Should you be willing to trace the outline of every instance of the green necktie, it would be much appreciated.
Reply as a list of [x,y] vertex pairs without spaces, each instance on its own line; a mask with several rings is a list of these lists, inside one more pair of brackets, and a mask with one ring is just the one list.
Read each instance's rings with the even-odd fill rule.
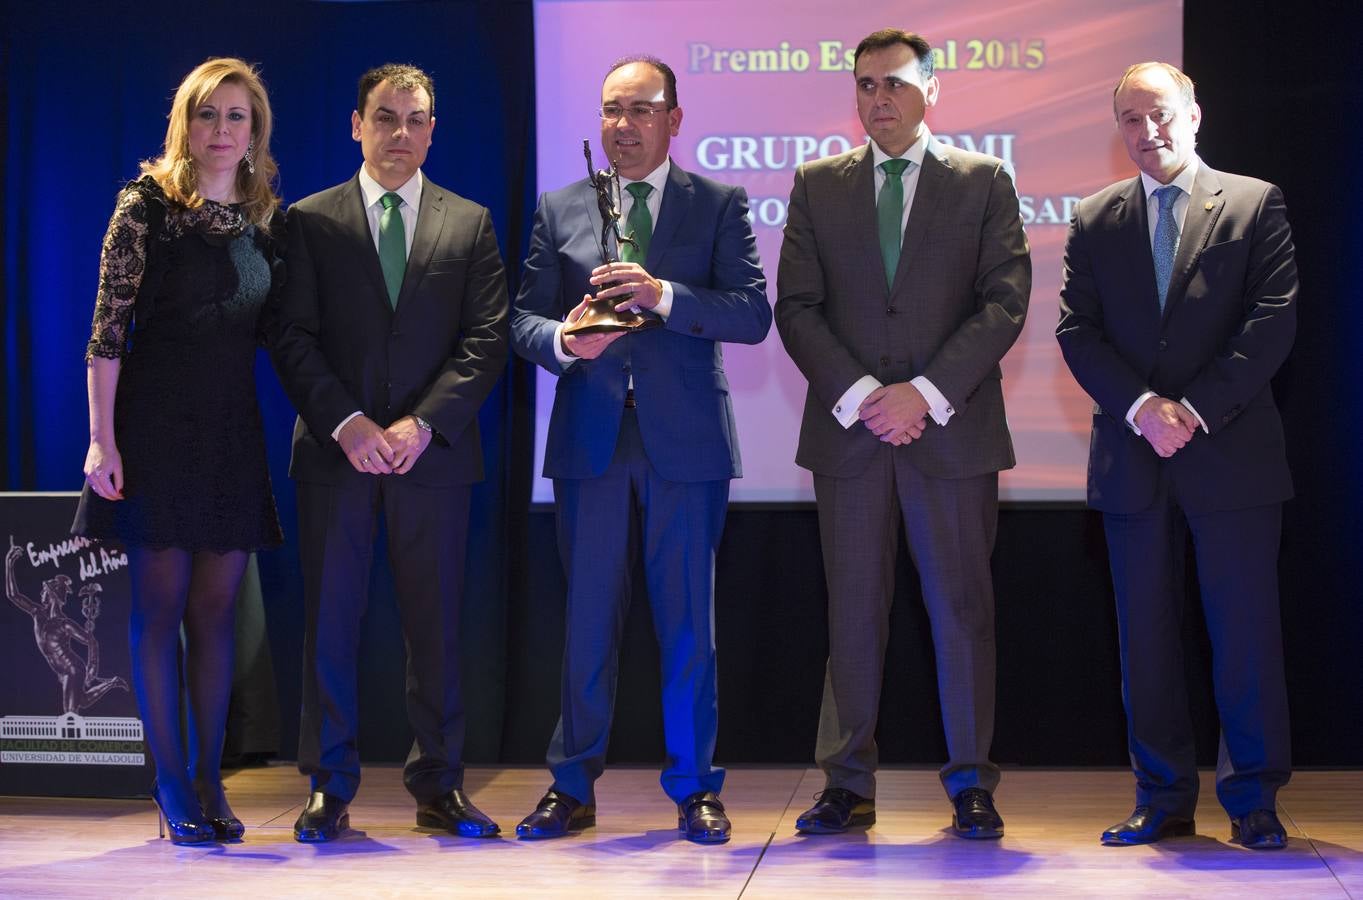
[[396,308],[404,276],[406,263],[406,245],[404,224],[399,208],[403,201],[396,193],[388,192],[379,199],[384,209],[380,216],[379,229],[379,256],[391,306]]
[[888,159],[879,165],[886,177],[880,191],[877,202],[878,231],[882,256],[886,271],[887,285],[892,286],[900,258],[902,241],[901,224],[904,205],[902,174],[911,163],[907,159]]
[[627,185],[625,189],[632,195],[633,201],[626,223],[628,234],[637,244],[637,249],[628,244],[622,244],[620,248],[621,261],[643,264],[647,256],[653,225],[652,218],[647,205],[646,199],[653,189],[647,182],[635,182]]

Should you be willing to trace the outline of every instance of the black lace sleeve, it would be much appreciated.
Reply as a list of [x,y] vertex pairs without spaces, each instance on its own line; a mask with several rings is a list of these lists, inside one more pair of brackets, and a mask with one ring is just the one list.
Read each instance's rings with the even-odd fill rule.
[[85,357],[87,361],[93,357],[121,359],[126,353],[136,298],[145,272],[148,252],[149,205],[152,201],[133,183],[120,194],[103,242],[99,272],[99,283],[94,312],[92,331]]

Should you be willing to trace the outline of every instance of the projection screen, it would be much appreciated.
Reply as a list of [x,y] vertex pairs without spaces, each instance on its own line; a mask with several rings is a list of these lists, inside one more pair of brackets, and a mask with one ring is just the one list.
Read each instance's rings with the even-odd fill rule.
[[[1126,64],[1154,59],[1181,64],[1182,10],[1179,0],[1031,0],[975,0],[969,4],[863,0],[855,4],[791,0],[540,0],[535,5],[538,189],[551,191],[585,176],[581,142],[590,138],[599,165],[604,167],[598,115],[601,82],[612,61],[627,54],[653,53],[675,69],[684,119],[670,155],[682,168],[745,187],[771,303],[776,299],[776,270],[794,168],[802,161],[842,152],[867,140],[855,111],[851,54],[861,37],[887,25],[920,32],[936,47],[941,96],[926,123],[939,140],[1001,157],[1013,167],[1033,259],[1034,277],[1028,318],[1022,336],[1003,361],[1005,398],[1019,465],[1000,480],[1003,500],[1082,500],[1092,405],[1067,373],[1054,339],[1064,239],[1071,210],[1080,197],[1134,172],[1114,128],[1111,92]],[[774,329],[759,346],[725,345],[724,355],[740,438],[745,477],[732,483],[734,502],[812,501],[811,477],[793,463],[806,382],[787,356]],[[552,501],[551,483],[539,476],[556,376],[538,371],[534,501]]]

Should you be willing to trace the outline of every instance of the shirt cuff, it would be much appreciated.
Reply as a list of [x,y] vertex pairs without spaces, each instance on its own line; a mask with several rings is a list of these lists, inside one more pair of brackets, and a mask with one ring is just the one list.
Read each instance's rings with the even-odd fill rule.
[[932,382],[924,376],[917,376],[909,381],[922,394],[929,404],[929,412],[935,423],[940,426],[945,426],[954,414],[954,409]]
[[1129,408],[1126,415],[1125,420],[1134,433],[1139,436],[1143,436],[1142,432],[1137,426],[1134,420],[1134,416],[1144,402],[1151,397],[1157,396],[1155,392],[1151,391],[1147,391],[1140,395]]
[[846,429],[859,420],[859,407],[869,394],[883,385],[875,376],[867,375],[857,380],[839,399],[832,412],[841,426]]
[[556,328],[553,340],[553,344],[554,356],[562,368],[566,369],[572,366],[579,357],[569,355],[563,351],[563,332],[566,326],[567,322],[560,322]]
[[1180,402],[1186,408],[1194,415],[1204,432],[1210,434],[1209,429],[1205,421],[1187,398],[1183,397]]
[[358,416],[362,415],[362,411],[356,410],[342,420],[331,433],[333,440],[339,441],[339,434],[345,425]]
[[663,280],[661,282],[662,286],[660,300],[651,311],[666,321],[670,315],[673,302],[673,287],[669,281]]

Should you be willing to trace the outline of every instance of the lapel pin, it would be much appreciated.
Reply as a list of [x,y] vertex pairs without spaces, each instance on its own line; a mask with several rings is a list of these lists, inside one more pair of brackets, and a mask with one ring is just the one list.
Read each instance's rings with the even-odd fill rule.
[[1214,205],[1210,200],[1205,203],[1204,209],[1207,211],[1211,211]]

